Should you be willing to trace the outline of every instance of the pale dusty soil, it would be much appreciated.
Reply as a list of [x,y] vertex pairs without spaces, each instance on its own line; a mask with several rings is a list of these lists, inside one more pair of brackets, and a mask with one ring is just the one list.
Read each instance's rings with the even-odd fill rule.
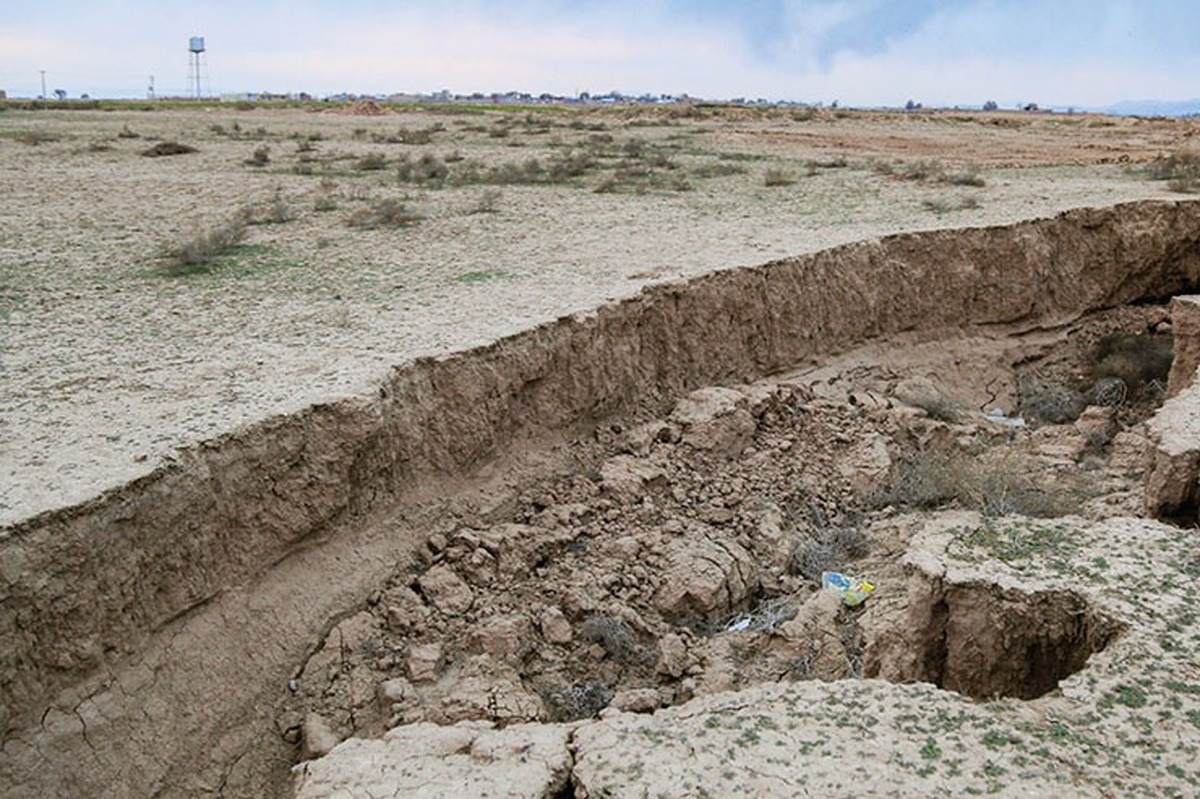
[[[324,400],[366,392],[391,367],[416,357],[459,350],[635,292],[647,285],[905,230],[1000,224],[1080,206],[1176,196],[1128,167],[1188,146],[1197,123],[1048,116],[821,114],[807,121],[746,113],[718,119],[607,115],[570,116],[404,114],[370,117],[308,112],[223,109],[149,112],[1,112],[0,185],[5,211],[0,242],[0,524],[8,525],[49,509],[70,505],[147,473],[174,452],[245,424]],[[602,167],[561,186],[503,186],[494,213],[472,213],[486,188],[478,185],[429,190],[398,183],[393,168],[367,173],[353,169],[354,157],[460,153],[489,165],[549,157],[596,135],[611,136]],[[268,202],[276,193],[297,217],[292,222],[252,226],[245,251],[210,274],[173,276],[162,273],[162,250],[227,219],[242,205]],[[668,154],[676,167],[657,169],[665,182],[642,193],[592,191],[617,166],[623,145],[635,137]],[[348,214],[384,197],[404,197],[424,218],[409,228],[367,231],[346,226]],[[953,171],[978,166],[984,187],[900,179],[874,167],[880,160],[902,166],[936,158]],[[428,145],[374,142],[372,136],[441,123]],[[139,156],[158,137],[196,145],[196,154],[159,158]],[[296,136],[315,135],[312,175],[297,174]],[[766,169],[788,169],[797,179],[791,186],[764,186]],[[712,164],[743,166],[746,172],[702,178],[694,170]],[[243,163],[264,142],[271,147],[271,163],[260,169]],[[967,197],[980,205],[936,214],[924,201],[959,203]],[[827,164],[844,155],[847,166],[806,168],[809,158]],[[23,135],[47,133],[57,140],[29,145]],[[332,198],[334,210],[316,211],[318,198]],[[502,138],[488,133],[502,124],[511,130]],[[673,190],[682,175],[692,190]],[[117,137],[124,127],[141,138]]]

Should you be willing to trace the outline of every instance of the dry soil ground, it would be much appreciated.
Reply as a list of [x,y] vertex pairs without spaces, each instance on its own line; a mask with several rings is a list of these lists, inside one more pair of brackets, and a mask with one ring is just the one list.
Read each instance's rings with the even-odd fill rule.
[[[308,110],[166,109],[139,111],[0,111],[0,190],[6,213],[0,236],[0,524],[75,503],[148,472],[178,449],[243,424],[325,399],[362,392],[391,366],[416,356],[460,349],[637,291],[646,284],[792,255],[895,231],[1010,222],[1080,206],[1170,195],[1164,183],[1147,180],[1138,165],[1189,146],[1197,122],[1047,115],[683,110],[583,112],[411,111],[369,116]],[[241,246],[198,274],[171,274],[161,255],[228,221],[249,206],[256,222]],[[421,217],[412,224],[363,229],[347,222],[391,198]],[[141,153],[166,140],[191,145],[195,153],[149,158]]]

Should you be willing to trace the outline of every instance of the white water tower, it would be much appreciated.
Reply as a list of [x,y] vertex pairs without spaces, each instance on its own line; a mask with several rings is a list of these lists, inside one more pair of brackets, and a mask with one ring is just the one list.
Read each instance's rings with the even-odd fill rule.
[[205,42],[203,36],[192,36],[189,40],[188,48],[189,52],[189,65],[188,88],[189,92],[194,91],[194,97],[197,101],[202,98],[201,81],[202,73],[207,79],[206,68],[204,62]]

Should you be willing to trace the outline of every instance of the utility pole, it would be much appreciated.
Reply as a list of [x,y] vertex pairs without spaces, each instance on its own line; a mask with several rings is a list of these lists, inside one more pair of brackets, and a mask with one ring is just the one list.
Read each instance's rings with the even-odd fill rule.
[[39,70],[41,77],[41,94],[39,99],[46,99],[46,70]]

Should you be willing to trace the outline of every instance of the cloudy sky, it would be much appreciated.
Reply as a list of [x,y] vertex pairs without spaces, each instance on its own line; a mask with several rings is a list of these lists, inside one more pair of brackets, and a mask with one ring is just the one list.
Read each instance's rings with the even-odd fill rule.
[[928,105],[978,105],[991,98],[1006,106],[1035,100],[1045,106],[1100,107],[1124,99],[1182,99],[1200,97],[1200,0],[409,0],[395,3],[382,0],[195,0],[173,3],[158,0],[21,0],[0,13],[0,87],[13,96],[37,96],[41,91],[39,70],[46,70],[47,89],[103,97],[144,97],[151,73],[159,95],[186,93],[189,35],[206,37],[207,87],[214,93],[246,91],[337,93],[524,91],[573,95],[582,92],[665,93],[717,98],[751,97],[866,106],[901,105],[910,98]]

